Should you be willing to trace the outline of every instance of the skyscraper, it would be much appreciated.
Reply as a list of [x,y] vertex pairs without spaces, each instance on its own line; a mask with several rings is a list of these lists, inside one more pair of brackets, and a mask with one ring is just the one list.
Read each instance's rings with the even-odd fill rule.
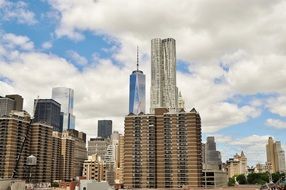
[[35,115],[34,122],[37,122],[46,124],[52,126],[54,131],[62,131],[62,129],[60,123],[60,109],[61,105],[59,103],[52,99],[40,99],[33,101],[36,103],[37,101],[37,104],[35,110]]
[[271,172],[283,172],[286,170],[285,165],[285,153],[281,146],[280,140],[275,142],[272,137],[269,137],[268,142],[267,146],[266,144],[267,161],[271,166]]
[[0,117],[4,116],[8,116],[13,109],[14,107],[14,100],[7,97],[0,97]]
[[0,95],[0,117],[5,115],[8,116],[12,110],[21,111],[23,110],[23,100],[22,96],[15,94],[13,95],[6,95],[6,97],[1,97]]
[[52,89],[52,99],[53,99],[59,103],[61,104],[62,120],[62,130],[73,129],[75,129],[75,116],[73,115],[74,97],[74,93],[73,89],[68,88],[64,87],[57,87]]
[[98,137],[106,138],[110,138],[110,137],[112,133],[112,120],[98,120]]
[[160,38],[156,38],[151,40],[151,93],[150,110],[152,114],[155,108],[162,108],[177,109],[178,105],[178,89],[176,86],[176,43],[174,39],[170,38],[165,39],[161,40]]
[[227,180],[227,176],[228,176],[227,172],[223,171],[222,168],[222,164],[221,155],[219,151],[218,150],[217,152],[215,139],[212,135],[211,137],[207,137],[207,141],[202,147],[203,168],[203,185],[205,188],[210,187],[219,187],[226,186]]
[[[29,127],[30,123],[30,115],[26,112],[12,111],[9,116],[4,116],[0,118],[0,175],[0,179],[3,178],[5,179],[10,178],[16,165],[16,160],[17,156],[21,155],[16,172],[14,178],[19,179],[26,179],[27,174],[26,169],[27,165],[26,164],[26,159],[30,154],[30,131]],[[26,137],[25,143],[23,145],[23,150],[21,153],[21,148],[23,141],[24,137]]]
[[131,75],[130,76],[129,96],[129,113],[139,114],[141,112],[145,113],[145,76],[141,70],[139,70],[139,66],[138,49],[137,50],[137,70],[133,71]]
[[205,168],[210,169],[221,169],[222,167],[222,163],[221,156],[220,152],[216,150],[216,144],[215,139],[212,135],[211,137],[207,137],[207,141],[204,146],[204,150],[205,149],[203,153],[204,160],[203,161],[207,167]]
[[14,106],[13,110],[22,111],[23,109],[23,100],[22,96],[21,96],[17,94],[13,94],[11,95],[6,95],[6,97],[7,97],[14,100],[15,102],[14,101]]
[[194,108],[189,112],[182,111],[180,112],[170,112],[165,108],[156,108],[154,114],[144,114],[134,115],[132,113],[125,117],[124,155],[124,168],[123,172],[124,186],[127,188],[163,188],[168,188],[197,187],[201,186],[202,170],[201,145],[201,121],[200,116]]

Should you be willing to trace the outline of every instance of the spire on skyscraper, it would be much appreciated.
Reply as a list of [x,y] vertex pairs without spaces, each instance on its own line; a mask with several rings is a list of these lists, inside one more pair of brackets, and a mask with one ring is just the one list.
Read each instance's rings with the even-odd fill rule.
[[139,69],[139,47],[137,45],[137,72]]

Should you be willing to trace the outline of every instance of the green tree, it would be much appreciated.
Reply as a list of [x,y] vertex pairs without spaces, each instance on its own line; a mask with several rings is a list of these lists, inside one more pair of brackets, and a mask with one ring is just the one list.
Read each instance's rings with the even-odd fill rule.
[[229,178],[228,185],[229,186],[234,186],[235,185],[235,181],[234,176],[233,178]]
[[236,177],[236,181],[240,184],[247,184],[247,180],[244,174],[241,174]]

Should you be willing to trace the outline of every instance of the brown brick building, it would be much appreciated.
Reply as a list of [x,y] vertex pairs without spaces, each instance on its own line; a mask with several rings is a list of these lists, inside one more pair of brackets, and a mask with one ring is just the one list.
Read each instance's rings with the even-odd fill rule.
[[53,128],[52,126],[40,123],[33,123],[31,127],[30,146],[30,154],[36,157],[37,159],[37,164],[34,169],[33,167],[32,179],[31,177],[32,182],[49,182],[51,181],[52,173],[52,162],[53,140],[52,136]]
[[18,179],[25,179],[27,175],[26,170],[26,159],[30,154],[30,129],[29,131],[30,118],[29,114],[25,112],[12,112],[9,116],[5,116],[0,118],[0,178],[5,178],[3,179],[11,178],[14,169],[16,164],[16,159],[20,152],[21,147],[24,137],[27,136],[19,162],[18,166],[17,171],[14,177]]
[[155,114],[142,114],[136,115],[130,114],[125,117],[124,153],[124,188],[169,188],[192,187],[197,187],[201,186],[202,167],[201,142],[201,123],[200,116],[194,108],[189,112],[182,111],[178,112],[169,112],[168,109],[163,108],[155,109]]

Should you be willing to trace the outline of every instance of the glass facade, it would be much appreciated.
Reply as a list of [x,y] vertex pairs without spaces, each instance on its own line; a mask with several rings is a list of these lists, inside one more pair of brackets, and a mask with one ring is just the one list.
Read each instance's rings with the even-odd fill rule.
[[145,82],[145,76],[142,71],[138,70],[135,71],[134,70],[130,76],[129,96],[129,113],[139,114],[141,112],[145,113]]
[[60,117],[61,119],[60,110],[60,104],[52,99],[39,99],[34,101],[34,105],[37,102],[36,108],[35,109],[34,122],[38,122],[46,124],[52,126],[54,131],[62,131],[62,129],[60,123]]
[[98,137],[101,137],[105,139],[107,138],[111,138],[110,137],[112,133],[112,120],[98,120]]
[[71,129],[75,129],[75,116],[73,115],[74,99],[74,93],[73,89],[68,88],[64,87],[57,87],[52,89],[52,98],[61,104],[61,111],[63,115],[62,119],[62,129],[64,130]]

